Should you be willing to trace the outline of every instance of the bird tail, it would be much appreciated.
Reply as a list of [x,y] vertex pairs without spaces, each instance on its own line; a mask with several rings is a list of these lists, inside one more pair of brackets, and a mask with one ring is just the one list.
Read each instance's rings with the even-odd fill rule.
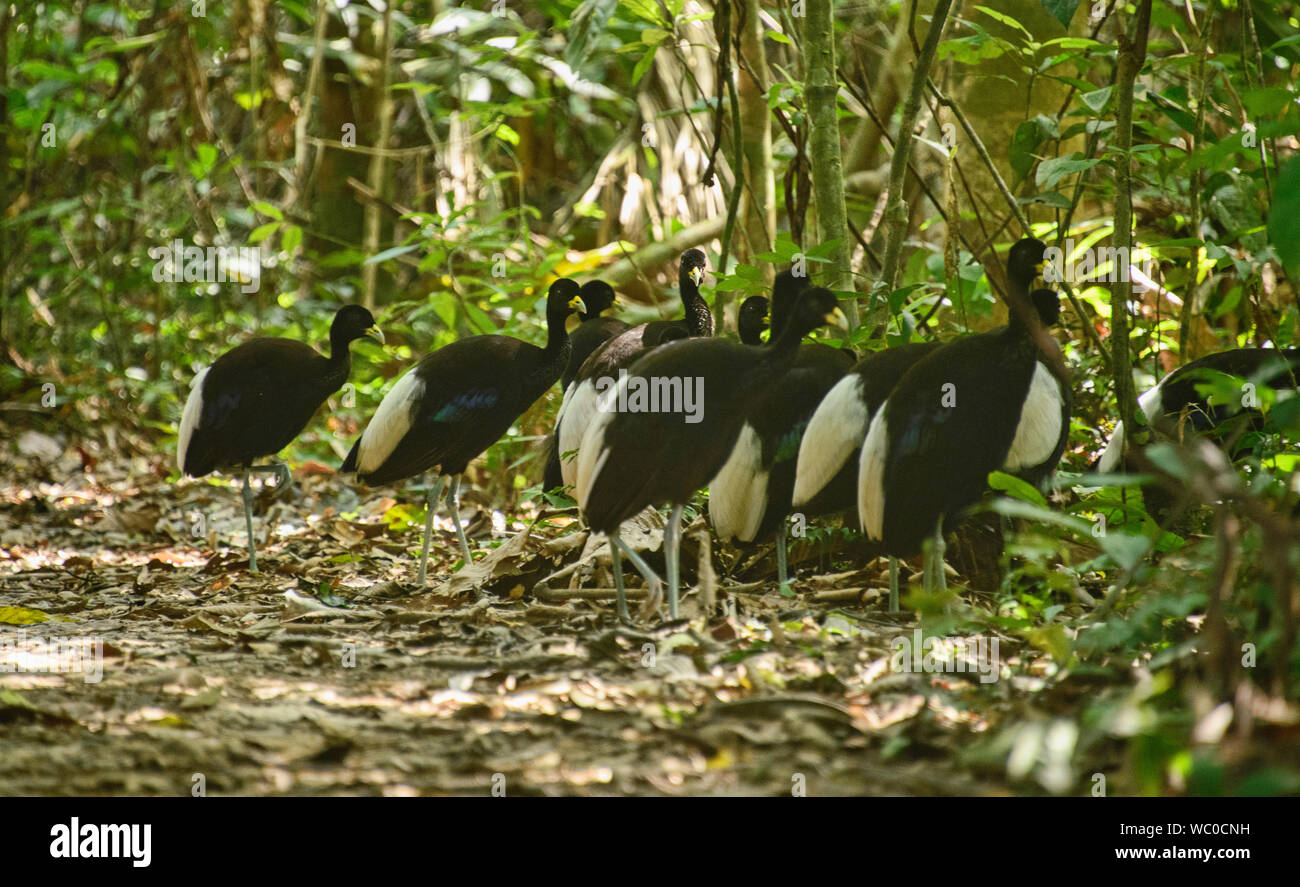
[[1103,474],[1113,473],[1119,467],[1123,451],[1124,439],[1124,424],[1122,420],[1117,422],[1113,432],[1102,454],[1095,464],[1095,472]]
[[339,469],[340,473],[353,474],[357,472],[357,461],[360,442],[360,437],[353,445]]

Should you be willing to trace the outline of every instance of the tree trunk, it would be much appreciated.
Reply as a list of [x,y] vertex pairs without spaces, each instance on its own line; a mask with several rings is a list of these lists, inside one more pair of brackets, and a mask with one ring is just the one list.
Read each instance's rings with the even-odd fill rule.
[[[847,224],[837,109],[838,81],[835,60],[831,0],[807,0],[804,29],[805,73],[805,94],[809,112],[810,130],[810,157],[814,190],[814,197],[820,242],[839,241],[831,257],[830,271],[823,283],[829,288],[840,291],[855,291],[851,270],[851,242]],[[843,305],[851,325],[857,326],[856,301],[846,301]]]
[[[745,226],[749,250],[746,258],[770,251],[774,244],[776,224],[775,188],[771,133],[771,113],[767,104],[767,62],[758,0],[745,0],[743,17],[739,25],[739,54],[737,74],[741,110],[747,203]],[[769,266],[764,265],[765,276],[770,280],[774,276]]]
[[[1131,166],[1133,87],[1146,56],[1152,0],[1141,0],[1136,13],[1135,37],[1131,38],[1121,29],[1117,35],[1119,40],[1115,148],[1120,158],[1116,170],[1113,246],[1117,256],[1127,257],[1132,247],[1132,179]],[[1120,273],[1111,285],[1111,352],[1116,396],[1127,439],[1140,444],[1145,436],[1146,422],[1137,407],[1132,375],[1128,316],[1131,285],[1128,273]]]

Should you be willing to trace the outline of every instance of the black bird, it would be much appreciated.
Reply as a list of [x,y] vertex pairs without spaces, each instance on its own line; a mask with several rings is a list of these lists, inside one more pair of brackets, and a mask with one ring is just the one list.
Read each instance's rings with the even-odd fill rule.
[[[582,285],[580,294],[587,311],[579,314],[579,325],[570,333],[571,355],[561,378],[561,391],[566,390],[589,355],[604,342],[629,328],[626,322],[613,318],[601,316],[601,312],[613,306],[616,301],[615,291],[608,283],[594,279]],[[547,435],[543,444],[544,464],[543,489],[549,490],[563,485],[559,452],[556,445],[556,435],[554,430]]]
[[561,378],[561,388],[566,390],[583,364],[593,351],[607,340],[629,329],[629,324],[615,318],[601,316],[602,312],[612,307],[616,301],[615,290],[607,283],[599,279],[582,284],[580,295],[587,310],[579,314],[579,325],[570,333],[571,345],[571,355]]
[[872,418],[901,378],[914,363],[942,346],[938,341],[906,344],[877,351],[864,357],[819,400],[800,443],[791,507],[808,516],[830,514],[856,508],[858,457]]
[[[763,390],[748,400],[740,432],[725,464],[709,485],[708,515],[720,540],[747,543],[775,534],[778,581],[784,587],[788,581],[786,565],[786,518],[790,513],[799,445],[815,408],[832,386],[854,365],[851,353],[819,343],[801,344],[792,365],[765,385]],[[795,278],[787,272],[777,280],[774,292],[774,317],[788,321],[793,314],[791,291],[807,286],[807,277]]]
[[564,323],[571,312],[585,310],[578,285],[570,279],[558,279],[549,286],[546,311],[547,341],[544,349],[505,335],[480,335],[458,340],[426,356],[392,387],[342,465],[342,472],[354,472],[369,486],[391,483],[435,469],[439,480],[427,492],[427,512],[418,581],[425,584],[433,514],[446,477],[452,478],[448,496],[465,565],[474,561],[459,516],[459,479],[469,463],[506,433],[512,422],[556,382],[568,361],[571,345]]
[[633,327],[605,342],[592,353],[566,391],[556,422],[557,450],[561,458],[563,484],[572,485],[576,479],[576,457],[563,458],[579,448],[585,431],[595,414],[599,386],[617,382],[620,370],[627,368],[649,349],[679,338],[692,337],[712,337],[714,330],[714,321],[709,307],[700,293],[699,286],[706,274],[705,254],[697,249],[689,249],[682,254],[679,264],[679,287],[686,318],[672,321],[654,321]]
[[[671,618],[678,617],[678,573],[680,521],[683,505],[715,476],[730,452],[745,416],[746,400],[791,366],[803,335],[828,322],[848,327],[832,292],[814,288],[801,295],[792,319],[774,340],[759,349],[723,339],[692,339],[669,343],[639,358],[613,389],[607,391],[583,439],[577,462],[576,497],[590,529],[610,537],[620,619],[628,619],[620,557],[626,554],[653,586],[659,577],[618,537],[621,523],[647,506],[671,505],[664,541]],[[675,387],[679,398],[675,403],[671,396]]]
[[[1300,349],[1243,348],[1210,354],[1174,370],[1139,398],[1139,405],[1149,424],[1186,414],[1196,432],[1207,432],[1231,416],[1246,412],[1254,426],[1258,428],[1258,411],[1242,404],[1210,404],[1197,388],[1217,372],[1266,385],[1277,390],[1295,389],[1300,368]],[[1110,440],[1097,463],[1097,471],[1111,473],[1121,465],[1125,439],[1123,421],[1117,423]]]
[[737,330],[740,341],[744,344],[752,346],[761,346],[763,342],[761,336],[764,330],[768,329],[769,321],[769,303],[767,298],[763,296],[752,296],[742,302],[738,311],[737,322]]
[[[1056,363],[1060,354],[1044,329],[1044,314],[1055,321],[1057,295],[1045,289],[1030,294],[1029,287],[1041,271],[1046,245],[1027,237],[1011,247],[1007,268],[1010,320],[1005,328],[955,341],[921,358],[907,370],[872,419],[859,457],[858,508],[864,532],[894,557],[911,557],[933,535],[924,573],[926,588],[946,586],[943,568],[943,526],[951,526],[982,496],[989,472],[1001,469],[1037,484],[1055,467],[1063,452],[1069,431],[1070,391],[1056,374],[1064,375],[1063,365],[1053,371],[1043,358],[1043,347],[1053,348]],[[897,607],[896,569],[891,569],[890,609]]]
[[[917,342],[883,349],[863,357],[818,403],[800,445],[792,507],[807,516],[824,515],[856,508],[858,458],[872,418],[901,378],[916,362],[942,346],[941,342]],[[1054,325],[1059,317],[1059,300],[1050,290],[1039,290],[1033,296],[1036,310],[1044,327]]]
[[[856,508],[859,455],[872,419],[902,377],[915,363],[943,346],[939,341],[907,344],[881,350],[863,357],[821,400],[811,418],[800,445],[791,507],[806,516],[827,515]],[[1039,290],[1034,295],[1035,307],[1044,326],[1053,326],[1059,315],[1059,300],[1050,290]],[[891,557],[891,610],[897,610],[897,562]]]
[[321,404],[345,383],[351,370],[350,343],[362,336],[384,341],[369,310],[355,304],[340,308],[332,321],[330,332],[330,355],[328,359],[303,342],[283,338],[257,337],[225,353],[193,379],[178,433],[177,460],[181,472],[197,478],[219,469],[234,467],[244,470],[243,498],[249,549],[249,570],[257,572],[255,539],[252,526],[252,494],[249,484],[250,473],[274,472],[281,487],[291,480],[285,464],[253,467],[254,459],[274,455],[290,443],[305,427]]

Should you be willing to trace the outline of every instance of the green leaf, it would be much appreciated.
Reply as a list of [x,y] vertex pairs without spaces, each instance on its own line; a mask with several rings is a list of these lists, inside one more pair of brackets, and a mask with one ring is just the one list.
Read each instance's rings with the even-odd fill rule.
[[999,22],[1003,24],[1018,30],[1028,38],[1032,39],[1032,35],[1024,26],[1011,16],[996,11],[983,6],[976,6],[975,8]]
[[1293,273],[1300,272],[1300,157],[1292,157],[1282,169],[1275,184],[1273,204],[1270,210],[1267,228],[1268,236],[1282,264]]
[[1100,114],[1108,103],[1114,89],[1113,85],[1107,87],[1086,93],[1080,96],[1081,101],[1096,114]]
[[1042,133],[1037,120],[1030,120],[1022,123],[1018,126],[1013,136],[1009,151],[1010,164],[1018,179],[1024,179],[1032,168],[1037,159],[1034,155],[1042,141]]
[[1072,204],[1069,198],[1057,191],[1044,191],[1030,197],[1018,198],[1017,202],[1021,204],[1036,204],[1055,208],[1068,209]]
[[648,70],[653,63],[656,51],[656,47],[650,47],[636,64],[632,73],[632,84],[636,85]]
[[599,36],[608,33],[607,22],[618,5],[617,0],[584,0],[574,12],[567,32],[568,44],[565,49],[565,60],[576,73],[580,69],[592,51],[592,45]]
[[410,244],[408,245],[394,247],[383,251],[367,259],[362,263],[367,265],[379,263],[398,256],[412,252],[420,248],[418,244]]
[[1036,178],[1036,184],[1041,189],[1050,190],[1064,177],[1088,170],[1101,161],[1097,159],[1078,159],[1080,155],[1076,152],[1070,156],[1045,160],[1038,167]]
[[278,221],[283,221],[283,214],[279,208],[265,201],[255,201],[253,204],[253,209],[262,214]]
[[1043,9],[1060,23],[1067,30],[1081,0],[1041,0]]
[[11,607],[0,607],[0,624],[17,625],[25,625],[41,623],[50,620],[50,616],[42,611],[23,607],[9,606]]
[[270,222],[260,226],[253,230],[249,236],[249,243],[254,244],[262,242],[277,230],[278,230],[281,224],[280,222]]
[[1296,96],[1289,90],[1281,87],[1267,87],[1244,91],[1241,96],[1242,103],[1250,115],[1255,118],[1269,118],[1280,116],[1281,112],[1296,100]]
[[990,488],[1003,492],[1017,499],[1044,507],[1048,506],[1044,496],[1033,486],[1019,477],[999,471],[990,472],[988,479]]
[[[148,34],[125,38],[93,48],[100,49],[107,53],[119,53],[133,51],[157,43],[167,36],[167,30],[160,30]],[[88,44],[88,49],[92,47]]]

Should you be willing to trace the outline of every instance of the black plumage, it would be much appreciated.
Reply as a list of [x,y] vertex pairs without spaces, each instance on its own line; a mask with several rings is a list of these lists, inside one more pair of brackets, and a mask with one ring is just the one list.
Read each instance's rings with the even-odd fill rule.
[[[1241,348],[1206,355],[1173,371],[1139,398],[1139,405],[1148,423],[1160,424],[1166,432],[1177,432],[1177,420],[1184,415],[1191,429],[1201,433],[1208,432],[1232,416],[1242,416],[1247,427],[1257,431],[1261,424],[1259,411],[1238,401],[1231,404],[1211,404],[1198,389],[1216,373],[1238,377],[1245,382],[1255,381],[1277,390],[1295,389],[1300,375],[1300,349]],[[1121,466],[1125,437],[1123,423],[1119,422],[1096,466],[1103,472],[1113,471]]]
[[565,393],[556,424],[556,448],[561,460],[562,479],[565,485],[572,485],[577,477],[574,458],[565,459],[565,454],[576,452],[596,410],[597,385],[600,380],[617,379],[620,373],[650,349],[674,340],[689,337],[711,337],[715,331],[711,310],[698,289],[706,274],[705,254],[696,248],[683,252],[679,262],[679,286],[685,317],[671,321],[654,321],[635,326],[601,344],[584,363]]
[[1070,397],[1056,351],[1055,368],[1043,359],[1044,342],[1056,346],[1044,332],[1043,314],[1053,315],[1054,294],[1043,290],[1031,296],[1028,288],[1041,269],[1045,245],[1029,237],[1012,246],[1008,261],[1010,323],[999,330],[958,340],[928,354],[909,367],[872,420],[859,461],[859,515],[868,538],[881,541],[887,553],[899,557],[912,556],[933,533],[934,545],[926,570],[928,584],[943,584],[942,532],[945,525],[951,529],[968,508],[982,498],[990,471],[1005,470],[1036,484],[1058,463],[1068,437]]
[[453,478],[448,496],[466,564],[473,560],[460,523],[458,505],[459,481],[469,462],[498,440],[518,417],[558,380],[570,356],[571,346],[565,323],[568,314],[584,308],[576,282],[561,278],[549,286],[546,314],[547,342],[542,348],[509,336],[481,335],[458,340],[426,356],[393,386],[343,463],[342,472],[355,472],[362,481],[371,486],[394,482],[433,470],[440,478],[428,493],[428,515],[418,581],[424,584],[433,512],[445,478]]
[[794,488],[792,492],[792,508],[808,517],[856,509],[858,457],[871,420],[900,379],[916,362],[942,346],[939,342],[917,342],[884,349],[865,356],[818,401],[800,443]]
[[738,309],[737,326],[738,337],[743,344],[754,346],[763,345],[762,334],[769,326],[769,303],[767,298],[763,296],[753,296],[744,300]]
[[[852,353],[817,343],[800,344],[794,362],[747,401],[742,425],[726,462],[710,484],[709,515],[719,539],[748,543],[776,534],[778,581],[783,585],[787,582],[785,522],[790,510],[799,446],[815,408],[829,389],[854,365]],[[783,272],[774,284],[773,317],[787,323],[794,313],[793,301],[807,285],[807,279]]]
[[[250,570],[256,571],[256,554],[251,517],[250,474],[254,460],[276,454],[300,434],[322,403],[345,383],[351,370],[350,342],[366,336],[384,341],[369,310],[352,304],[337,311],[330,329],[330,354],[326,358],[305,343],[283,338],[261,337],[250,340],[225,353],[194,379],[178,431],[177,460],[181,472],[198,478],[220,468],[242,468],[244,475],[244,507],[249,538]],[[275,469],[283,485],[290,477],[282,464]]]
[[[718,472],[730,452],[744,418],[747,400],[791,366],[797,356],[800,340],[808,332],[828,322],[846,325],[832,292],[814,288],[802,294],[792,319],[776,338],[760,349],[721,339],[692,339],[670,343],[645,355],[631,366],[627,377],[606,395],[606,400],[584,436],[579,455],[575,490],[584,517],[593,531],[608,533],[615,553],[616,581],[621,589],[620,553],[632,555],[617,536],[620,524],[647,506],[672,505],[665,541],[671,616],[677,618],[677,540],[682,506]],[[636,410],[632,395],[674,380],[691,387],[698,397],[691,408],[653,412]],[[620,592],[620,617],[627,618],[626,604]],[[633,556],[643,574],[649,571]]]
[[601,316],[602,312],[612,307],[616,301],[615,291],[607,282],[595,280],[582,284],[580,295],[587,310],[579,315],[580,323],[570,334],[571,346],[571,355],[561,378],[561,388],[566,390],[590,354],[607,340],[629,329],[629,324],[616,318]]
[[[604,281],[592,280],[582,285],[580,295],[587,310],[579,315],[580,324],[570,333],[571,353],[561,378],[561,391],[566,391],[582,365],[592,352],[609,339],[629,329],[628,323],[614,318],[601,316],[601,312],[615,305],[616,295],[612,287]],[[544,471],[543,488],[549,490],[563,485],[562,470],[556,442],[556,434],[553,429],[546,437],[542,447]]]

